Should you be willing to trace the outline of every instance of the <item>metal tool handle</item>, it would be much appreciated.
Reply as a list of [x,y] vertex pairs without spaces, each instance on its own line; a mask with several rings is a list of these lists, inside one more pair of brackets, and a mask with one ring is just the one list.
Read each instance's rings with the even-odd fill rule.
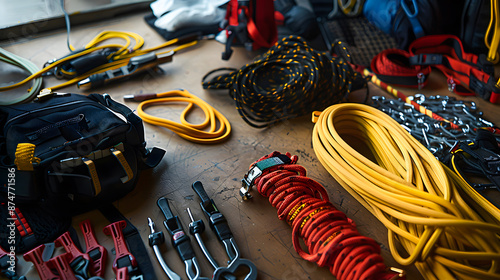
[[150,228],[151,232],[152,233],[148,236],[149,244],[153,249],[157,259],[160,265],[164,271],[171,280],[181,280],[180,276],[170,269],[168,265],[166,263],[163,258],[160,250],[159,249],[159,245],[163,244],[164,242],[164,235],[162,231],[155,231],[155,224],[152,220],[152,219],[148,217],[148,224]]
[[201,233],[205,230],[204,224],[202,220],[199,220],[195,221],[191,212],[190,208],[186,209],[190,218],[191,222],[189,225],[189,231],[191,235],[194,235],[197,242],[200,248],[207,259],[214,268],[216,270],[219,266],[206,247],[201,237]]
[[246,259],[240,258],[240,254],[236,244],[233,238],[231,238],[230,243],[233,247],[234,252],[236,253],[235,257],[227,267],[220,267],[214,271],[213,275],[212,280],[218,280],[222,277],[226,278],[222,275],[228,275],[226,274],[232,275],[241,267],[247,267],[249,270],[248,274],[245,276],[244,280],[256,280],[258,272],[256,266],[250,260]]
[[153,249],[160,265],[168,277],[172,280],[181,280],[181,277],[169,268],[169,267],[166,263],[163,258],[159,258],[158,256],[161,256],[161,253],[157,245],[155,245],[154,244]]

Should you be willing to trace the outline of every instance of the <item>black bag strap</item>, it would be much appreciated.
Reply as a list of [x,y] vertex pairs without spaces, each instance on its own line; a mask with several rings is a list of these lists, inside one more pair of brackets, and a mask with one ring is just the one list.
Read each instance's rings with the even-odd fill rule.
[[135,226],[112,204],[107,204],[107,205],[100,207],[99,210],[110,222],[116,222],[122,220],[126,221],[127,226],[123,229],[123,233],[127,243],[128,248],[131,253],[136,259],[140,270],[141,270],[144,280],[155,280],[157,279],[147,250],[142,240],[139,232]]

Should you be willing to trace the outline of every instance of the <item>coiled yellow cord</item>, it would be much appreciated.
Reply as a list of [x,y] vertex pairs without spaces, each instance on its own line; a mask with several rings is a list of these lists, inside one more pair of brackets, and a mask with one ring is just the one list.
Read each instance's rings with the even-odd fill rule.
[[[470,207],[462,195],[468,187],[467,183],[435,158],[430,152],[395,121],[384,113],[367,105],[346,103],[331,106],[318,115],[317,111],[313,117],[314,126],[313,135],[313,148],[319,160],[332,176],[355,198],[387,227],[390,251],[397,262],[403,265],[415,264],[425,279],[500,279],[499,265],[500,255],[500,213],[498,209],[478,203],[476,208]],[[369,147],[372,154],[369,158],[352,148],[344,139],[358,139]],[[407,252],[404,257],[396,248],[398,241]]]
[[[142,50],[144,43],[144,39],[139,35],[133,32],[111,31],[104,31],[99,34],[88,43],[83,51],[76,53],[60,59],[54,62],[40,70],[32,73],[29,77],[17,83],[6,86],[0,87],[0,92],[15,89],[29,82],[34,79],[41,78],[43,74],[58,66],[62,65],[69,61],[89,54],[98,50],[115,48],[119,50],[113,53],[107,58],[111,61],[95,68],[81,75],[77,76],[75,72],[66,71],[61,69],[68,81],[62,83],[51,87],[52,91],[75,84],[89,76],[125,66],[129,63],[130,58],[141,55],[177,44],[180,40],[177,38],[170,40],[159,45],[148,49]],[[180,45],[162,52],[156,52],[157,55],[173,51],[174,53],[197,44],[197,39]],[[121,39],[126,42],[123,44],[112,43],[106,44],[102,43],[112,39]]]
[[[142,120],[151,124],[166,127],[185,139],[196,143],[211,144],[223,141],[229,137],[231,130],[230,122],[224,116],[203,100],[185,90],[173,90],[166,92],[157,94],[156,98],[146,100],[140,103],[137,109],[137,113]],[[181,114],[180,118],[181,123],[150,115],[144,111],[148,107],[162,104],[170,102],[186,102],[188,104]],[[186,117],[188,116],[194,105],[199,106],[203,111],[205,115],[205,120],[199,124],[193,124],[187,121]],[[208,131],[202,130],[209,127]],[[219,127],[217,130],[217,122]]]

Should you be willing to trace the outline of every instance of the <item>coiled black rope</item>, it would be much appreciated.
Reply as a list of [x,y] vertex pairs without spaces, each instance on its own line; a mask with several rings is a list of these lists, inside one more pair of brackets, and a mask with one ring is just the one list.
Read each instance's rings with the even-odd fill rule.
[[[265,53],[240,69],[226,68],[220,68],[209,72],[203,78],[202,83],[203,89],[229,89],[230,96],[234,99],[238,112],[245,122],[253,127],[260,128],[266,127],[277,122],[308,114],[345,100],[351,91],[366,87],[367,81],[347,63],[348,55],[333,57],[325,52],[319,52],[308,46],[305,40],[297,36],[290,36],[280,40]],[[207,78],[218,72],[225,72],[210,79]],[[340,43],[340,48],[345,50]]]

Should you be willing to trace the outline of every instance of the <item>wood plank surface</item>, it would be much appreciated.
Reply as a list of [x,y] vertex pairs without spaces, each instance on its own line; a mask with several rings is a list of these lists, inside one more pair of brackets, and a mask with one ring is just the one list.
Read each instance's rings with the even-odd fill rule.
[[[226,90],[202,90],[201,78],[211,70],[221,67],[241,67],[256,55],[238,47],[229,61],[220,60],[224,45],[214,41],[201,41],[198,45],[175,54],[173,62],[161,66],[162,73],[147,73],[126,81],[106,86],[94,92],[110,94],[113,99],[124,103],[133,109],[137,108],[137,103],[123,101],[123,95],[154,92],[158,93],[180,88],[187,90],[206,101],[228,118],[232,126],[231,139],[220,144],[206,145],[188,142],[167,129],[145,124],[148,147],[156,146],[167,150],[163,160],[156,168],[142,173],[138,184],[134,191],[114,204],[139,230],[149,252],[158,279],[167,279],[157,262],[153,252],[147,245],[148,234],[147,217],[153,218],[158,230],[166,231],[162,223],[164,219],[155,202],[161,196],[168,198],[174,211],[180,218],[186,231],[189,219],[185,208],[190,207],[195,217],[205,219],[199,205],[199,200],[192,190],[190,185],[195,181],[201,181],[228,221],[243,256],[256,264],[260,280],[282,279],[293,280],[312,279],[316,280],[334,279],[328,270],[301,259],[292,246],[290,227],[283,221],[278,220],[275,209],[254,190],[252,201],[243,202],[238,193],[240,182],[252,162],[273,151],[288,152],[299,156],[299,163],[307,169],[309,177],[316,180],[326,188],[332,204],[355,221],[360,232],[380,243],[383,256],[387,265],[405,269],[409,280],[423,279],[415,267],[403,267],[396,263],[389,252],[387,242],[387,231],[384,226],[341,187],[323,167],[316,157],[311,142],[313,124],[309,115],[286,121],[267,129],[256,129],[249,126],[238,115],[233,101]],[[96,23],[74,27],[71,33],[71,43],[76,47],[82,47],[101,31],[108,30],[133,31],[144,37],[147,47],[153,47],[165,41],[143,21],[144,12]],[[48,60],[67,54],[66,33],[62,31],[40,34],[34,37],[1,42],[0,46],[41,66]],[[87,214],[75,217],[72,224],[77,228],[82,220],[90,218],[97,234],[98,241],[109,250],[106,279],[112,279],[113,240],[102,233],[102,228],[109,223],[96,210]],[[161,246],[166,263],[183,278],[187,280],[183,264],[177,256],[171,244]],[[423,94],[451,95],[446,88],[445,78],[435,70]],[[499,107],[473,97],[462,98],[475,101],[487,120],[500,124]],[[223,264],[227,259],[222,248],[211,231],[207,230],[203,236],[206,244],[219,263]],[[152,107],[147,112],[176,121],[183,105]],[[192,239],[204,276],[211,276],[212,269]],[[21,261],[22,272],[27,272],[30,280],[37,279],[34,269]],[[369,94],[389,96],[371,85]],[[73,86],[59,91],[64,92],[86,93]],[[354,92],[351,100],[361,100],[365,92]],[[61,81],[47,78],[45,86],[49,87]],[[193,121],[199,120],[200,114],[194,113]]]

